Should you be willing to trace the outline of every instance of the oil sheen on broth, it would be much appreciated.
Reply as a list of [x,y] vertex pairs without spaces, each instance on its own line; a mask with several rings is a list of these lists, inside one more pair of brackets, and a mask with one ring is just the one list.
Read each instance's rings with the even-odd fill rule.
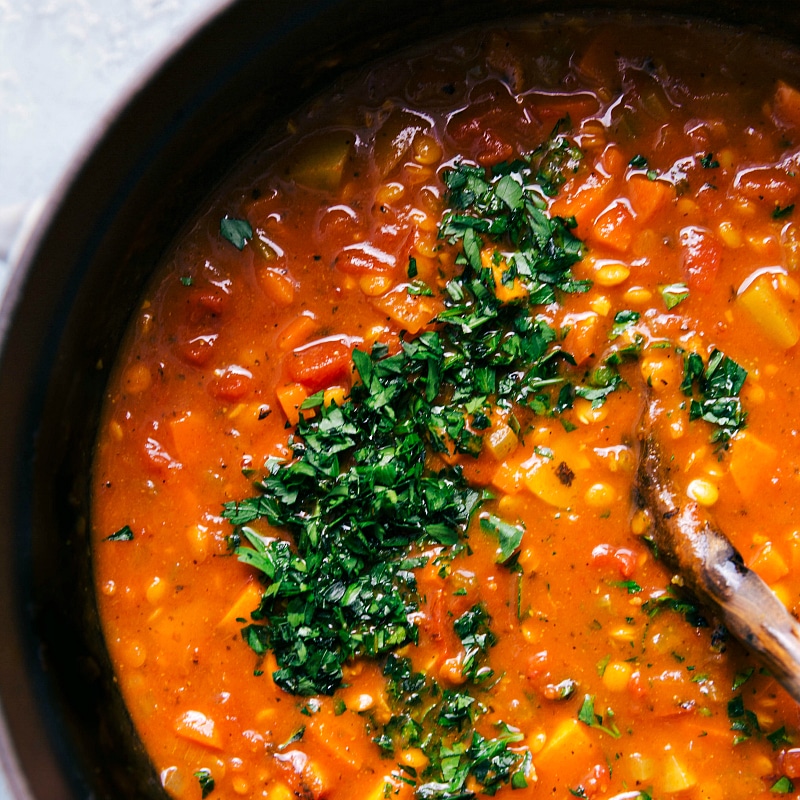
[[332,91],[289,122],[284,139],[252,156],[180,239],[146,291],[110,379],[94,464],[93,557],[106,642],[130,713],[167,792],[175,798],[354,798],[579,797],[728,799],[795,796],[800,789],[799,707],[711,613],[687,594],[652,542],[649,512],[636,495],[639,426],[646,403],[678,496],[701,504],[790,611],[800,610],[800,409],[797,371],[800,160],[800,64],[794,51],[750,34],[673,22],[555,20],[471,31],[373,67]]

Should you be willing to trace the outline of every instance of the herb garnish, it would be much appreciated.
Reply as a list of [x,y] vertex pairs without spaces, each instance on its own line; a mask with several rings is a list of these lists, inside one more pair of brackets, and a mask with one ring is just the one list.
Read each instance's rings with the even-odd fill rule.
[[613,712],[607,708],[605,724],[603,716],[595,713],[594,705],[595,701],[594,695],[586,694],[578,714],[578,720],[590,727],[595,728],[611,736],[616,739],[620,738],[621,734],[613,721]]
[[690,406],[690,420],[703,419],[717,426],[709,440],[723,448],[734,435],[745,427],[746,413],[743,409],[739,394],[747,375],[746,370],[720,351],[714,350],[709,357],[706,367],[698,353],[688,353],[684,360],[684,373],[681,388],[686,396],[692,397],[695,384],[699,389],[701,400],[692,399]]
[[206,768],[202,768],[194,773],[194,777],[196,777],[199,783],[201,791],[201,797],[204,798],[208,797],[215,788],[215,782],[210,770]]
[[104,541],[130,541],[134,539],[134,534],[130,526],[125,525],[105,538]]
[[220,220],[220,235],[235,246],[238,250],[242,250],[247,243],[253,236],[253,232],[252,227],[248,221],[244,219],[233,218],[226,216]]

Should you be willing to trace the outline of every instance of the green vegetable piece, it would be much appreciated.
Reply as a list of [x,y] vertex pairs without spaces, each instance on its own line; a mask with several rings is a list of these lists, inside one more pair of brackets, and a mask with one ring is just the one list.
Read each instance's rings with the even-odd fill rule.
[[792,793],[794,790],[794,785],[790,778],[783,776],[776,781],[770,788],[770,791],[774,793],[785,794]]
[[[602,716],[595,713],[594,707],[595,699],[594,695],[586,694],[578,714],[578,719],[589,727],[599,730],[616,739],[620,738],[621,734],[614,723],[604,725]],[[607,712],[607,717],[613,716],[609,709]]]
[[511,525],[494,515],[489,515],[480,519],[481,529],[496,537],[499,542],[499,552],[496,563],[506,563],[519,548],[524,534],[524,527],[517,525]]
[[233,218],[226,216],[220,220],[220,232],[221,236],[235,246],[238,250],[242,250],[247,243],[253,236],[253,231],[249,222],[244,219]]
[[199,783],[201,791],[201,797],[204,798],[208,797],[213,791],[215,787],[215,782],[210,770],[206,768],[202,768],[194,773],[194,777],[196,777]]
[[132,530],[128,525],[125,525],[105,538],[104,541],[130,541],[134,539],[134,534]]
[[663,285],[659,286],[659,292],[668,310],[672,309],[689,297],[689,290],[687,285],[683,283],[675,283],[673,284]]

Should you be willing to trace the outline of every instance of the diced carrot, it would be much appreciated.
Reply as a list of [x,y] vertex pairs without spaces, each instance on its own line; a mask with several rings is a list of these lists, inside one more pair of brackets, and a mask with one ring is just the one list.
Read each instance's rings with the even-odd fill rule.
[[175,731],[177,735],[189,741],[217,750],[222,750],[222,739],[213,719],[196,710],[190,710],[183,713],[175,722]]
[[794,127],[800,126],[800,91],[782,81],[778,81],[773,100],[773,112],[779,121]]
[[279,336],[278,345],[280,349],[286,351],[294,348],[309,338],[317,329],[318,325],[313,315],[304,313],[294,318],[281,332]]
[[756,552],[748,559],[747,566],[754,571],[768,584],[774,584],[787,575],[790,570],[784,558],[776,549],[772,542],[768,541],[758,548]]
[[597,218],[588,237],[589,241],[606,247],[619,253],[624,253],[629,249],[636,230],[636,223],[632,212],[626,200],[616,200],[602,212]]
[[190,463],[199,455],[198,450],[205,439],[209,428],[208,419],[201,411],[193,410],[185,413],[169,422],[169,427],[174,445],[174,450],[179,461],[184,464]]
[[291,278],[285,270],[279,268],[259,266],[256,273],[258,282],[267,297],[280,306],[284,307],[289,305],[293,302],[295,294],[295,285]]
[[587,231],[591,229],[594,220],[607,203],[613,193],[613,181],[609,176],[597,170],[593,170],[586,179],[578,182],[568,181],[566,187],[553,203],[551,209],[553,214],[561,217],[568,218],[574,216],[577,223],[576,234],[579,238],[585,238]]
[[625,170],[627,165],[626,160],[618,146],[610,143],[604,150],[600,157],[600,161],[607,174],[613,177],[621,177]]
[[384,313],[393,321],[409,333],[413,334],[417,333],[433,319],[442,309],[441,301],[433,297],[409,294],[407,285],[400,285],[393,290],[382,296],[371,300],[373,306]]
[[636,553],[631,549],[627,547],[615,547],[606,543],[598,545],[592,550],[591,557],[591,563],[596,566],[603,568],[611,567],[617,570],[623,578],[629,578],[634,574],[636,567],[638,558]]
[[570,327],[564,342],[564,347],[574,358],[578,366],[584,364],[590,357],[596,353],[601,341],[602,334],[599,315],[593,312],[582,314],[568,315],[564,320],[564,327]]
[[217,628],[228,629],[234,631],[238,631],[241,625],[237,620],[243,619],[249,621],[251,612],[255,610],[261,602],[262,588],[258,582],[254,580],[250,580],[241,591],[225,615],[217,624]]
[[277,388],[276,391],[278,402],[287,418],[290,425],[294,426],[299,422],[300,416],[300,407],[310,394],[303,385],[298,383],[291,383]]
[[500,302],[505,303],[523,299],[528,296],[528,291],[517,276],[511,282],[504,282],[503,277],[510,267],[504,259],[496,260],[495,251],[490,248],[484,248],[481,252],[481,258],[482,266],[486,269],[491,269],[495,285],[495,295]]
[[644,175],[634,174],[629,177],[627,183],[629,199],[639,222],[646,223],[659,211],[667,205],[675,196],[674,187],[665,181],[659,180],[651,180]]
[[720,264],[722,255],[722,246],[714,234],[707,229],[695,226],[689,226],[682,229],[680,233],[680,240],[682,251],[682,265],[690,290],[695,290],[701,292],[707,292],[713,287]]
[[330,341],[322,340],[295,350],[287,357],[287,363],[289,375],[293,380],[303,384],[313,391],[328,387],[335,381],[349,377],[351,371],[352,361],[351,349],[343,342],[334,340]]

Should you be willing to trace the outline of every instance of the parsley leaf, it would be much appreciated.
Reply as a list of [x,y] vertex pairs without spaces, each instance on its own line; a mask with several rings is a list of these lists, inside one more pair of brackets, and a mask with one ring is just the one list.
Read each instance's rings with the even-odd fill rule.
[[689,287],[684,283],[675,283],[666,285],[659,286],[659,292],[668,310],[672,309],[689,297]]
[[705,367],[700,356],[696,353],[689,353],[684,360],[684,376],[680,387],[687,396],[692,397],[695,383],[698,387],[702,399],[692,399],[690,406],[690,420],[703,419],[717,427],[710,438],[711,442],[724,446],[739,431],[745,427],[746,413],[743,409],[739,394],[747,375],[746,370],[720,351],[713,350]]
[[235,246],[238,250],[242,250],[247,243],[253,236],[253,231],[249,222],[244,219],[233,218],[226,216],[220,220],[220,233],[222,237]]
[[524,533],[524,528],[518,525],[511,525],[494,515],[490,515],[481,518],[480,523],[482,529],[498,538],[499,542],[499,554],[496,560],[499,563],[506,563],[518,549],[521,544]]
[[595,713],[594,707],[595,699],[594,695],[586,694],[578,714],[578,720],[590,727],[595,728],[617,739],[621,737],[621,733],[611,719],[613,715],[609,708],[607,711],[607,721],[605,725],[602,716]]
[[105,538],[104,541],[130,541],[134,539],[134,534],[132,530],[128,525],[125,525]]
[[210,770],[206,768],[202,768],[194,773],[194,777],[196,777],[199,783],[201,791],[201,797],[204,798],[208,797],[213,791],[215,787],[215,782]]

